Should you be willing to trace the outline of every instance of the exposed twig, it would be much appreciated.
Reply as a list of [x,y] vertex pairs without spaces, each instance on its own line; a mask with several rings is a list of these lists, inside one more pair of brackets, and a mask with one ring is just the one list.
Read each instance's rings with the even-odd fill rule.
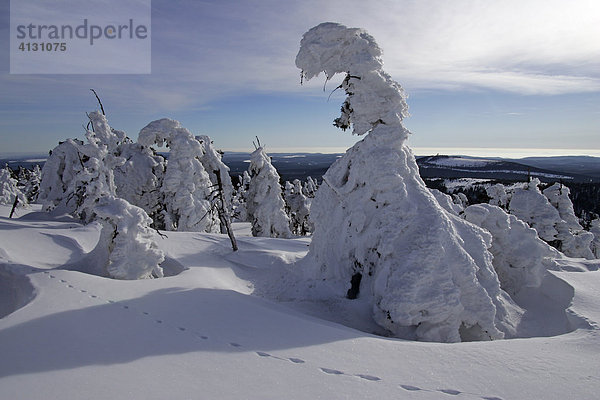
[[101,101],[98,95],[94,89],[90,89],[94,94],[99,104],[103,115],[106,115]]

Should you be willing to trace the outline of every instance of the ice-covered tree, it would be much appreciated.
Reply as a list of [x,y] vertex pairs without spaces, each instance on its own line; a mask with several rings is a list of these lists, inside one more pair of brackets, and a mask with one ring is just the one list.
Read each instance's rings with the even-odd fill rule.
[[591,250],[595,257],[596,258],[600,258],[600,219],[596,218],[597,219],[592,220],[590,224],[590,231],[594,236],[594,238],[590,245]]
[[[573,211],[572,204],[568,197],[568,190],[564,186],[560,195],[560,185],[555,185],[548,188],[546,194],[542,193],[539,188],[540,182],[537,178],[511,189],[512,193],[510,197],[508,206],[509,212],[527,223],[538,232],[538,237],[555,247],[569,257],[577,257],[594,258],[589,246],[593,239],[593,235],[583,230],[577,221]],[[571,222],[565,221],[562,217],[561,210],[563,215]],[[551,203],[553,200],[556,206]]]
[[44,165],[41,172],[41,180],[38,200],[43,206],[43,211],[51,211],[56,209],[60,212],[74,214],[80,200],[79,198],[83,189],[75,186],[76,176],[85,169],[82,149],[84,145],[82,141],[75,139],[67,139],[51,150],[49,156]]
[[302,183],[297,178],[291,183],[286,180],[284,194],[284,199],[286,204],[292,230],[293,234],[302,236],[307,234],[312,231],[309,219],[311,199],[304,195],[302,189]]
[[303,186],[303,193],[309,198],[314,198],[317,190],[318,189],[318,185],[317,184],[313,178],[309,176],[308,178],[307,176],[307,180]]
[[290,221],[285,211],[285,206],[279,181],[280,177],[263,147],[258,147],[251,155],[251,160],[248,172],[251,179],[248,189],[246,207],[248,218],[252,225],[252,232],[253,236],[275,237],[282,238],[290,238],[292,234],[290,230]]
[[538,187],[540,183],[539,179],[535,178],[528,183],[523,184],[519,187],[515,188],[509,203],[509,212],[525,222],[537,231],[540,238],[549,243],[554,243],[557,239],[558,232],[555,225],[561,221],[558,211],[550,204],[548,200],[542,193]]
[[140,207],[152,218],[154,227],[158,229],[165,229],[162,212],[163,212],[164,197],[160,189],[164,177],[166,166],[166,160],[162,156],[157,154],[152,148],[136,143],[130,142],[124,142],[120,149],[120,156],[125,159],[123,164],[114,169],[114,176],[117,195],[126,200],[133,205]]
[[495,205],[507,210],[511,194],[507,191],[507,187],[502,184],[497,184],[486,187],[486,193],[490,199],[489,204]]
[[404,91],[382,68],[381,51],[372,36],[361,29],[350,28],[334,23],[323,23],[304,33],[296,60],[304,79],[309,80],[324,71],[327,79],[337,73],[347,74],[341,86],[348,95],[334,124],[343,129],[351,128],[354,134],[367,135],[333,164],[326,173],[311,206],[311,219],[315,225],[308,256],[315,268],[312,273],[315,279],[329,281],[331,287],[340,295],[365,297],[372,306],[374,320],[397,335],[404,335],[408,329],[420,340],[450,342],[473,339],[480,340],[501,338],[511,330],[508,313],[516,307],[501,288],[487,249],[491,244],[491,236],[483,230],[444,210],[420,178],[414,155],[406,143],[409,133],[401,121],[409,114]]
[[15,199],[19,199],[17,204],[19,207],[26,206],[28,202],[25,196],[17,186],[18,180],[14,178],[13,179],[11,170],[7,167],[0,169],[0,204],[7,205],[14,205]]
[[94,210],[97,219],[102,225],[100,238],[96,248],[92,251],[93,261],[87,260],[98,265],[94,266],[100,269],[100,274],[119,279],[140,279],[164,276],[160,265],[164,260],[164,254],[156,245],[156,231],[150,228],[152,221],[143,209],[133,205],[125,200],[111,196],[103,196],[98,202]]
[[213,184],[200,159],[204,156],[203,145],[185,128],[177,121],[168,118],[164,118],[150,123],[139,132],[138,143],[144,146],[150,146],[155,144],[159,146],[166,145],[170,150],[167,166],[161,188],[165,204],[164,221],[166,230],[220,232],[220,223],[218,215],[212,208],[210,198]]
[[502,289],[512,295],[517,293],[526,287],[539,287],[547,269],[557,269],[553,260],[561,257],[560,253],[539,238],[535,230],[513,215],[509,215],[499,207],[488,204],[479,204],[467,207],[464,211],[465,219],[487,230],[492,236],[492,244],[490,251],[493,255],[493,264],[500,280]]
[[232,204],[233,208],[233,216],[237,221],[244,222],[248,222],[247,207],[247,195],[249,186],[251,179],[247,171],[244,171],[242,176],[238,176],[238,183],[235,191],[234,192],[233,200]]
[[41,181],[41,170],[39,165],[35,165],[33,169],[29,173],[28,178],[24,185],[23,192],[30,203],[31,202],[36,202],[39,192]]
[[583,257],[589,259],[596,258],[591,250],[591,243],[594,239],[594,235],[584,230],[575,214],[572,202],[570,198],[570,191],[568,187],[556,182],[555,184],[547,188],[542,192],[548,200],[558,211],[561,221],[556,224],[556,228],[558,232],[557,239],[561,241],[560,249],[564,254],[570,257]]
[[109,195],[115,196],[115,188],[113,170],[125,161],[118,154],[118,147],[125,137],[124,133],[111,129],[104,115],[97,111],[88,114],[91,129],[86,131],[87,143],[70,139],[60,143],[51,153],[42,170],[42,182],[40,188],[39,200],[43,202],[46,211],[57,208],[62,212],[70,213],[86,222],[94,220],[94,208],[101,197]]
[[[201,162],[208,174],[213,188],[217,186],[219,179],[216,174],[220,174],[222,189],[223,203],[222,207],[227,219],[230,219],[233,214],[233,185],[229,174],[230,168],[226,166],[222,160],[222,154],[214,148],[213,143],[209,136],[202,135],[196,137],[203,147],[203,156],[199,158]],[[226,233],[225,224],[221,222],[221,233]]]

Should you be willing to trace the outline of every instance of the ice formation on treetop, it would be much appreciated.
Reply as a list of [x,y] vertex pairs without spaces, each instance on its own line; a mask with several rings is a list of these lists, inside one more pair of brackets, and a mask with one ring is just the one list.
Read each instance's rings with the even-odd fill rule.
[[352,125],[354,134],[370,133],[350,149],[329,168],[312,204],[310,217],[314,224],[314,232],[308,256],[316,268],[312,272],[313,278],[327,280],[340,296],[350,289],[371,303],[375,321],[397,335],[402,336],[409,330],[420,340],[452,342],[463,340],[501,338],[512,330],[509,315],[518,309],[501,289],[487,249],[491,244],[491,236],[481,229],[444,210],[420,178],[414,156],[405,143],[409,133],[400,122],[407,114],[406,96],[398,83],[382,70],[381,51],[371,36],[361,29],[350,29],[336,23],[325,23],[311,29],[304,35],[296,62],[307,80],[324,71],[328,78],[339,72],[348,73],[342,87],[348,95],[336,124],[343,129]]
[[[301,69],[304,79],[309,80],[323,71],[328,79],[337,73],[347,73],[342,85],[348,96],[342,107],[342,115],[335,121],[335,125],[345,130],[352,124],[354,134],[363,135],[379,124],[390,126],[401,126],[400,121],[408,115],[407,97],[402,87],[382,70],[381,51],[372,36],[362,29],[346,27],[336,23],[323,23],[311,29],[303,35],[296,61],[296,66]],[[403,129],[401,133],[407,137],[410,131]]]

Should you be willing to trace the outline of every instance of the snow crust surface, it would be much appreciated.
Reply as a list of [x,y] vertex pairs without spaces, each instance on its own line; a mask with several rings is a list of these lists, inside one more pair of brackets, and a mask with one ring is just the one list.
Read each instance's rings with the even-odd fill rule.
[[[450,344],[414,342],[377,336],[327,320],[334,317],[363,315],[358,302],[342,298],[337,304],[329,292],[322,291],[327,301],[313,303],[256,297],[267,285],[272,293],[283,291],[292,275],[299,279],[303,272],[296,264],[305,256],[310,239],[279,239],[250,237],[250,224],[234,224],[241,250],[233,254],[226,235],[190,232],[167,232],[168,238],[157,241],[170,266],[185,268],[180,274],[163,279],[120,281],[62,268],[65,264],[82,262],[99,240],[98,226],[37,212],[35,204],[28,215],[21,210],[17,219],[6,219],[10,206],[0,206],[0,301],[14,306],[0,321],[0,398],[42,400],[110,399],[123,400],[186,399],[271,399],[359,398],[440,399],[452,396],[468,399],[595,398],[600,382],[595,373],[600,342],[598,332],[600,272],[554,272],[541,284],[544,294],[536,304],[541,307],[537,314],[530,311],[530,338]],[[564,265],[581,266],[581,259],[563,259]],[[566,325],[559,336],[552,336],[554,329]],[[589,271],[595,265],[586,260]]]

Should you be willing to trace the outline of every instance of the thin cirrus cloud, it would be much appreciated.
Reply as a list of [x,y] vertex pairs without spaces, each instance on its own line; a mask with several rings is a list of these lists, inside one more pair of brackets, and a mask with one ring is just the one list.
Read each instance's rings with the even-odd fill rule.
[[[377,41],[384,52],[385,69],[412,93],[419,91],[437,91],[490,90],[529,95],[554,95],[600,91],[600,11],[600,3],[594,0],[530,0],[526,1],[440,0],[423,1],[399,0],[358,1],[352,0],[285,2],[268,0],[253,2],[240,1],[152,0],[152,74],[135,76],[53,76],[48,78],[3,76],[0,83],[13,98],[38,96],[47,104],[50,94],[58,89],[74,98],[86,96],[90,86],[99,87],[113,102],[124,108],[143,107],[149,112],[167,111],[198,108],[224,97],[257,93],[282,93],[312,96],[317,92],[299,86],[299,72],[293,63],[302,34],[311,27],[325,21],[336,21],[348,26],[365,28]],[[307,84],[322,87],[324,77]]]
[[246,92],[300,92],[298,72],[294,65],[294,59],[302,33],[322,21],[336,21],[349,26],[363,27],[374,36],[384,51],[385,69],[411,91],[428,90],[468,90],[487,89],[529,95],[556,95],[600,90],[600,41],[595,39],[600,37],[600,6],[593,1],[506,1],[500,2],[478,1],[431,1],[425,2],[384,0],[378,1],[286,2],[233,3],[193,2],[154,3],[153,26],[153,72],[156,77],[169,76],[172,91],[180,89],[182,93],[177,104],[183,104],[189,85],[201,87],[207,98]]

